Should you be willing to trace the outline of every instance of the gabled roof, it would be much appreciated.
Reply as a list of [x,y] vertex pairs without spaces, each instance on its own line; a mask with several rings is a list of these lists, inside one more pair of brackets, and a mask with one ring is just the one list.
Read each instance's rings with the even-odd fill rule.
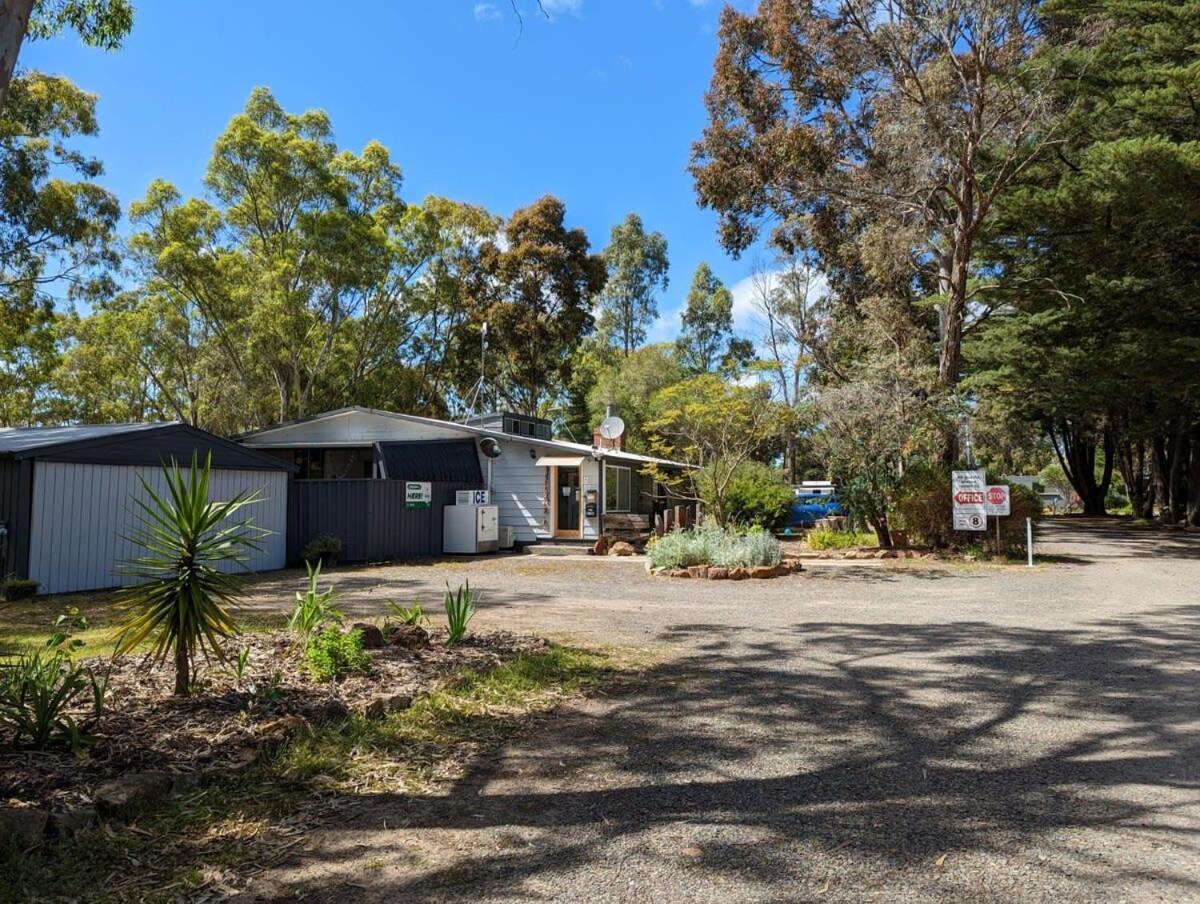
[[450,421],[359,406],[349,406],[290,421],[275,424],[239,435],[238,440],[251,446],[258,445],[255,439],[273,431],[306,423],[357,413],[368,414],[427,426],[453,430],[467,435],[493,438],[500,442],[513,442],[595,458],[639,464],[657,464],[678,468],[690,468],[690,465],[652,456],[641,455],[620,450],[604,449],[581,443],[513,435],[496,430]]
[[169,425],[176,422],[153,422],[98,425],[81,425],[23,428],[0,428],[0,454],[18,454],[96,439],[136,433]]
[[211,454],[213,467],[226,469],[293,470],[291,465],[269,454],[231,441],[182,422],[146,423],[0,429],[0,458],[19,459],[41,459],[64,462],[128,465],[157,465],[173,459],[184,465],[188,465],[193,454],[203,456]]

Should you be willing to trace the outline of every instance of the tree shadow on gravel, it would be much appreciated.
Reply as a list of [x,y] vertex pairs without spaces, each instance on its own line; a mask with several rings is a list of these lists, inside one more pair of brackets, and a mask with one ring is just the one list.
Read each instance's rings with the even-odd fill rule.
[[[564,715],[500,759],[485,761],[444,793],[426,796],[380,795],[363,799],[344,829],[363,832],[385,824],[424,834],[466,833],[455,856],[386,878],[338,876],[350,852],[338,842],[338,828],[309,859],[325,860],[328,884],[311,899],[334,900],[353,882],[359,899],[519,896],[571,869],[642,849],[657,829],[680,826],[701,834],[689,866],[710,877],[761,883],[784,899],[818,895],[821,865],[837,861],[843,876],[872,876],[916,866],[933,871],[947,853],[985,853],[1009,857],[1091,831],[1115,833],[1107,843],[1118,847],[1142,836],[1181,866],[1152,873],[1136,857],[1099,862],[1062,846],[1045,867],[1101,896],[1112,880],[1154,880],[1166,899],[1198,895],[1194,812],[1200,780],[1200,609],[1199,604],[1055,632],[966,621],[939,625],[818,623],[778,632],[704,624],[677,625],[660,640],[690,642],[690,653],[590,709]],[[409,842],[384,836],[375,856],[406,858]],[[286,895],[302,889],[285,880],[275,890]]]

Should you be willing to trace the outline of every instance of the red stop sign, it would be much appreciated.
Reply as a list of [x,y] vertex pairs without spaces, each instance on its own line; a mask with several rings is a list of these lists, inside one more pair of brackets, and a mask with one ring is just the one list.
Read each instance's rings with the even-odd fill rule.
[[988,488],[987,493],[987,500],[989,504],[996,506],[1003,505],[1007,498],[1008,492],[1006,487],[993,486]]

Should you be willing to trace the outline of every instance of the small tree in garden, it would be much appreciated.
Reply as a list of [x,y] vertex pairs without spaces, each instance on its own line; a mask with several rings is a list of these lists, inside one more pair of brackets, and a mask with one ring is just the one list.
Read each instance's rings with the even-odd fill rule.
[[724,526],[729,518],[728,493],[739,467],[760,453],[783,433],[782,425],[793,413],[771,399],[770,387],[765,384],[746,386],[728,383],[716,374],[704,374],[660,390],[653,399],[651,417],[647,425],[655,453],[696,466],[695,472],[683,477],[651,466],[648,470],[677,497],[702,502],[719,525]]
[[195,454],[186,472],[174,460],[162,469],[168,489],[165,496],[156,492],[145,480],[141,481],[149,500],[135,499],[141,524],[128,539],[146,552],[126,562],[120,573],[138,579],[140,583],[122,592],[120,603],[126,613],[116,647],[116,655],[123,655],[151,638],[158,663],[172,653],[175,666],[175,695],[189,695],[196,652],[225,659],[220,640],[238,632],[229,610],[236,602],[243,584],[240,576],[219,570],[224,563],[246,566],[249,552],[258,548],[258,541],[270,532],[254,527],[251,520],[231,521],[244,507],[262,501],[258,491],[240,493],[228,502],[210,501],[211,453],[201,467]]

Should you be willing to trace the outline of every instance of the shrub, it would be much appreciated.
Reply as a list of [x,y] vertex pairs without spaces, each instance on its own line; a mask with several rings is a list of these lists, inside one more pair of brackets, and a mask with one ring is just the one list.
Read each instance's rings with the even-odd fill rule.
[[319,565],[335,565],[344,549],[343,541],[334,534],[322,534],[315,538],[305,545],[302,551],[302,557],[306,564],[315,562]]
[[315,680],[322,681],[340,680],[348,675],[369,673],[371,669],[371,658],[364,650],[361,630],[354,630],[344,633],[337,627],[328,627],[311,637],[306,645],[305,656],[308,671]]
[[102,681],[89,669],[74,663],[68,652],[83,645],[83,641],[71,638],[70,631],[76,628],[86,628],[86,622],[73,610],[56,621],[54,633],[41,648],[27,648],[14,660],[0,667],[0,726],[11,731],[13,744],[25,742],[38,749],[43,749],[53,743],[63,742],[79,755],[87,739],[86,726],[81,727],[69,713],[83,697],[90,695],[94,721],[103,711],[108,681]]
[[877,539],[873,532],[845,531],[838,531],[822,528],[810,530],[806,537],[809,547],[814,550],[821,550],[855,548],[861,546],[872,546],[877,544]]
[[39,582],[29,579],[10,576],[0,583],[0,593],[6,601],[11,602],[32,598],[36,595],[39,586]]
[[[904,529],[911,543],[938,548],[962,549],[974,545],[995,546],[995,519],[989,519],[989,531],[986,535],[982,532],[954,531],[953,526],[953,510],[951,498],[951,479],[949,470],[937,466],[922,465],[911,467],[901,482],[893,507],[895,526]],[[1000,518],[1000,546],[1002,552],[1015,553],[1024,551],[1026,516],[1038,522],[1042,516],[1041,499],[1035,492],[1018,484],[1010,484],[1010,515]],[[1006,483],[997,475],[987,475],[988,483],[996,485]]]
[[447,588],[443,596],[443,600],[448,622],[448,644],[454,644],[461,642],[465,636],[470,622],[473,617],[477,600],[477,594],[472,592],[468,582],[459,587],[457,591],[452,592],[447,583]]
[[674,569],[697,565],[709,565],[728,568],[778,564],[782,557],[782,546],[771,534],[760,529],[742,533],[708,524],[689,530],[673,531],[662,536],[646,551],[653,567]]
[[772,529],[782,525],[786,520],[794,494],[781,471],[758,462],[748,461],[737,466],[725,492],[726,517],[729,521],[744,525]]
[[116,646],[116,655],[126,654],[148,638],[154,637],[154,654],[160,664],[172,652],[175,666],[175,694],[186,695],[190,692],[193,661],[197,652],[212,653],[223,662],[225,657],[219,641],[238,632],[229,610],[235,605],[241,589],[240,577],[221,570],[223,564],[248,565],[248,550],[259,548],[257,540],[268,532],[253,527],[249,521],[230,522],[241,509],[260,500],[259,494],[243,492],[226,502],[209,501],[211,453],[201,468],[194,453],[186,475],[175,460],[162,469],[169,493],[161,497],[143,478],[142,485],[150,500],[134,499],[140,511],[140,524],[129,539],[147,552],[125,563],[120,573],[143,582],[123,592],[120,603],[127,613]]
[[288,624],[289,629],[295,633],[302,642],[330,623],[341,625],[344,615],[335,603],[336,596],[331,586],[323,591],[319,590],[318,583],[322,567],[320,561],[314,566],[306,561],[307,585],[305,592],[296,592],[294,608]]
[[410,626],[418,626],[428,623],[427,618],[420,603],[416,602],[410,607],[404,607],[394,602],[388,602],[387,607],[388,613],[386,617],[387,622],[394,621],[400,624]]

